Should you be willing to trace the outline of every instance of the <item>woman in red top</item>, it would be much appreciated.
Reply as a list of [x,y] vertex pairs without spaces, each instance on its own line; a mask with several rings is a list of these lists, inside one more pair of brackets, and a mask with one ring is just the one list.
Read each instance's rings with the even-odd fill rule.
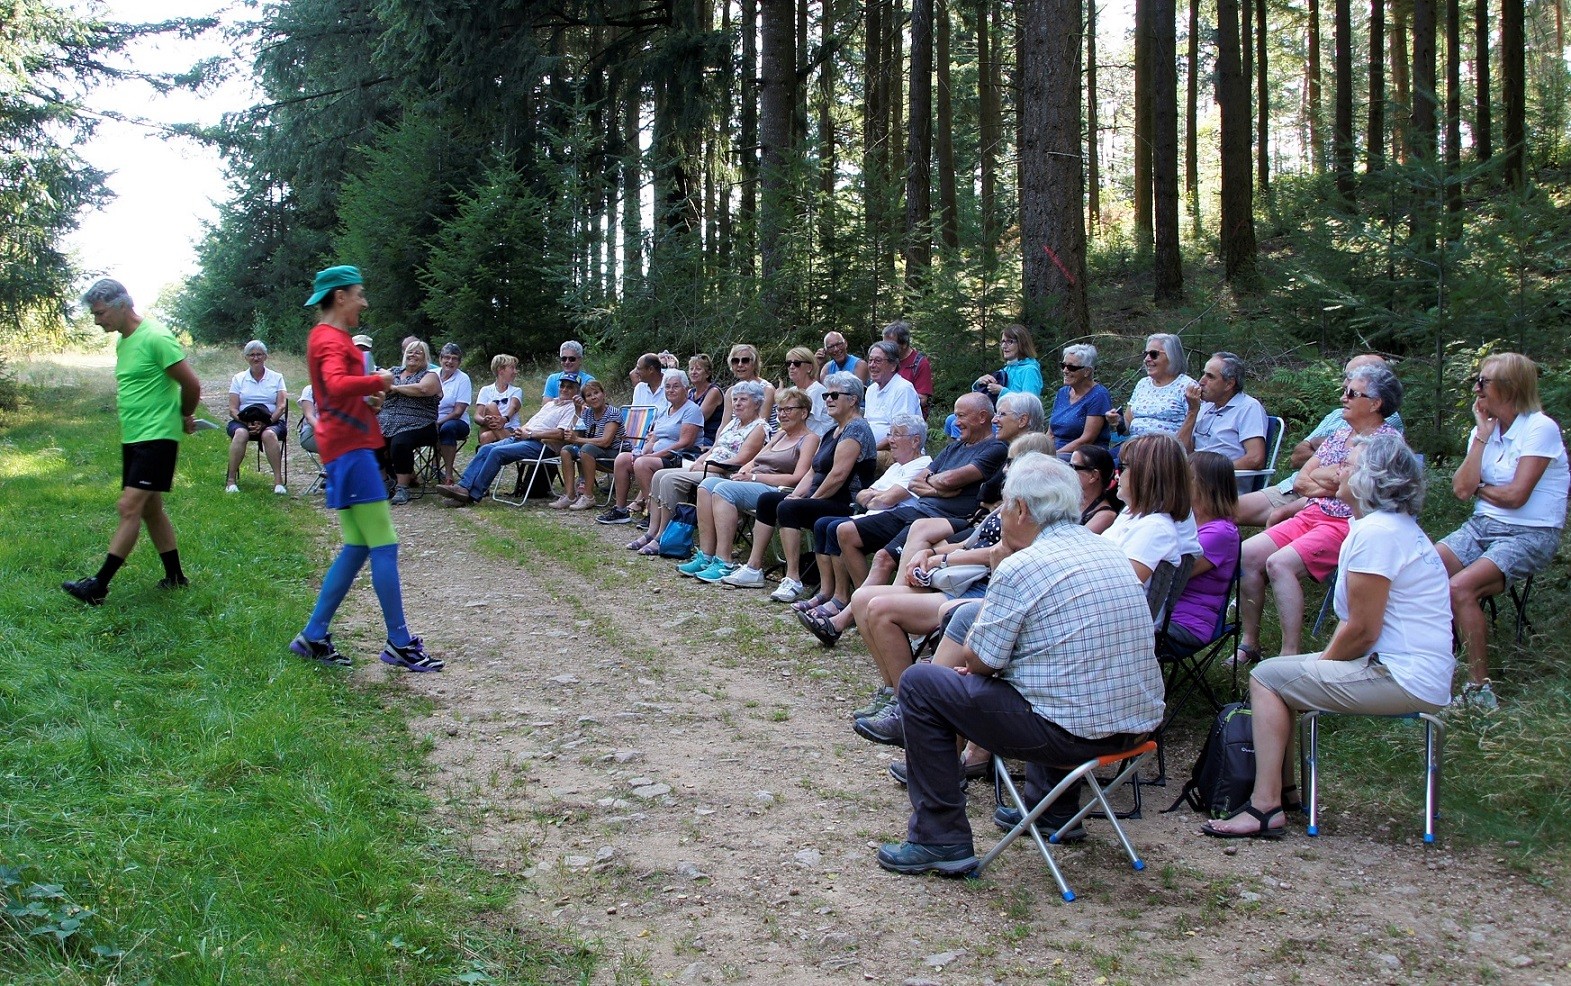
[[358,573],[369,558],[373,582],[387,629],[387,643],[379,659],[414,672],[441,671],[445,662],[425,652],[421,638],[411,635],[405,622],[397,560],[397,540],[376,454],[384,442],[371,400],[385,393],[393,378],[389,370],[367,373],[363,355],[350,337],[367,305],[360,271],[352,266],[335,266],[317,273],[307,307],[319,306],[322,318],[308,338],[307,363],[318,413],[317,444],[325,473],[327,506],[337,512],[346,542],[326,575],[309,623],[290,645],[290,650],[304,658],[346,667],[352,662],[332,644],[328,626]]

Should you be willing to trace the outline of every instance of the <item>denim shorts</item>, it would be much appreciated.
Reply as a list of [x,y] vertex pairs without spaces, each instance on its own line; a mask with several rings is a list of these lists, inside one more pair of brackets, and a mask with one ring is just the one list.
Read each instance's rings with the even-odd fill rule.
[[1459,528],[1440,542],[1452,552],[1465,568],[1482,558],[1488,559],[1500,570],[1508,583],[1524,579],[1546,569],[1552,561],[1560,543],[1562,530],[1558,528],[1534,527],[1509,524],[1483,515],[1474,515]]
[[740,512],[752,513],[756,511],[758,500],[763,494],[777,492],[780,488],[762,483],[730,480],[717,477],[709,477],[700,484],[701,488],[706,489],[713,495],[731,502]]

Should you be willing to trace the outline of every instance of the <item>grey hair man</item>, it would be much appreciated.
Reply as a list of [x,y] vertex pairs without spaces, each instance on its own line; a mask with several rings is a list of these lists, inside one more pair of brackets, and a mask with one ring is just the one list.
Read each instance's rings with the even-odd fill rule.
[[869,382],[869,369],[865,360],[849,352],[848,344],[843,334],[837,331],[830,331],[823,336],[823,347],[814,354],[819,367],[819,381],[826,383],[829,375],[840,372],[849,372],[855,374],[864,386]]
[[[905,842],[885,845],[877,853],[878,865],[897,873],[963,875],[976,867],[956,740],[962,735],[995,754],[1028,761],[1024,795],[1029,803],[1040,799],[1081,762],[1138,745],[1161,721],[1164,709],[1161,671],[1154,654],[1152,625],[1143,592],[1120,548],[1079,525],[1079,486],[1072,469],[1048,455],[1026,452],[1015,461],[1005,484],[1001,512],[1005,540],[1019,539],[1032,525],[1040,529],[1034,541],[998,565],[982,602],[961,605],[949,625],[944,646],[956,648],[968,674],[938,663],[913,665],[900,679],[898,692],[904,736],[911,813]],[[1056,828],[1078,811],[1079,789],[1064,794],[1043,817],[1042,824]]]
[[911,345],[911,324],[903,319],[886,324],[881,333],[882,341],[892,342],[898,347],[897,372],[912,384],[919,396],[923,414],[927,413],[933,396],[933,376],[931,360]]
[[188,584],[180,563],[175,531],[164,508],[162,495],[170,491],[181,439],[196,428],[194,415],[200,400],[200,383],[174,336],[156,320],[138,314],[126,289],[117,281],[105,278],[92,285],[82,299],[103,331],[121,335],[116,345],[116,374],[122,445],[122,492],[117,504],[118,520],[104,563],[95,575],[63,583],[62,589],[85,604],[101,605],[108,593],[110,582],[136,545],[144,524],[164,566],[165,576],[158,584],[160,588],[179,588]]
[[1211,451],[1227,456],[1238,470],[1263,469],[1266,464],[1266,441],[1269,425],[1268,416],[1259,401],[1245,392],[1244,362],[1232,352],[1217,352],[1207,361],[1199,382],[1185,389],[1190,411],[1177,436],[1189,451]]
[[560,369],[547,376],[543,390],[543,400],[556,400],[559,395],[559,383],[563,372],[577,373],[582,386],[596,379],[582,368],[585,353],[584,346],[576,340],[569,340],[562,343],[559,349],[559,358]]
[[[897,372],[900,358],[898,346],[894,342],[880,341],[869,348],[866,360],[869,370],[870,383],[865,396],[865,418],[872,429],[880,450],[888,450],[887,436],[890,424],[895,415],[904,413],[924,416],[920,396],[912,384]],[[887,465],[881,458],[880,467]]]

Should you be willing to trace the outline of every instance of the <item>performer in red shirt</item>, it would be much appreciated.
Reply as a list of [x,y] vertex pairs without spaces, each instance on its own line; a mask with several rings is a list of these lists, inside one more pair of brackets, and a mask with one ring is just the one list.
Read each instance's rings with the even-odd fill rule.
[[360,314],[368,307],[360,271],[354,266],[334,266],[317,273],[306,307],[319,306],[322,321],[309,334],[306,359],[318,413],[316,438],[326,478],[326,505],[337,512],[346,542],[325,577],[313,614],[304,630],[290,643],[290,650],[307,659],[347,667],[352,661],[333,646],[328,626],[360,570],[368,559],[387,631],[387,643],[379,659],[414,672],[441,671],[445,662],[426,652],[420,638],[411,634],[405,621],[397,559],[398,540],[392,524],[386,490],[375,452],[384,444],[372,401],[378,401],[393,381],[390,370],[367,371],[362,351],[354,345],[351,334],[359,327]]

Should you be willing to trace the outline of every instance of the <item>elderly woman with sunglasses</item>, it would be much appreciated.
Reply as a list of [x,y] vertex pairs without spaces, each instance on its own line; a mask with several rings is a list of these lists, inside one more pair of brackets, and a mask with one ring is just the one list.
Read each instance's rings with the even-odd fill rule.
[[1468,658],[1468,680],[1460,695],[1464,704],[1491,710],[1498,704],[1488,677],[1487,622],[1479,602],[1504,592],[1510,582],[1531,577],[1549,566],[1559,546],[1567,510],[1568,460],[1559,424],[1541,411],[1535,363],[1519,353],[1499,353],[1485,359],[1472,383],[1476,397],[1471,409],[1474,421],[1465,457],[1453,477],[1453,494],[1460,500],[1476,499],[1475,511],[1466,523],[1437,547],[1448,574],[1454,620]]
[[1108,445],[1107,414],[1112,409],[1112,400],[1106,388],[1095,380],[1094,369],[1098,352],[1095,346],[1088,344],[1074,344],[1064,348],[1060,365],[1063,381],[1055,396],[1049,419],[1049,426],[1060,456],[1086,445]]
[[604,524],[626,524],[632,521],[627,505],[631,486],[635,480],[646,493],[650,491],[654,474],[660,469],[676,467],[684,458],[694,456],[702,433],[702,417],[698,405],[688,399],[688,381],[685,372],[675,371],[663,380],[663,394],[670,406],[656,418],[647,437],[636,450],[623,452],[617,456],[613,469],[614,501],[595,521]]
[[[775,386],[761,377],[760,359],[756,348],[748,344],[737,344],[731,348],[728,358],[731,371],[737,383],[756,381],[763,386],[765,394],[764,403],[759,416],[763,421],[770,421],[773,410],[775,398]],[[720,423],[722,429],[728,424],[733,414],[729,398],[725,405],[725,411]]]
[[740,465],[729,477],[711,476],[701,481],[697,493],[697,552],[693,558],[677,567],[678,573],[712,582],[735,570],[734,547],[740,512],[754,512],[761,495],[794,488],[810,471],[820,438],[807,427],[811,406],[805,393],[791,386],[777,391],[778,427],[754,456]]
[[1301,580],[1306,576],[1320,582],[1336,571],[1339,552],[1347,536],[1353,509],[1336,495],[1349,466],[1350,443],[1354,437],[1399,433],[1385,420],[1400,410],[1403,389],[1399,379],[1384,365],[1366,365],[1349,372],[1341,398],[1346,428],[1331,434],[1299,472],[1294,488],[1307,498],[1307,505],[1294,516],[1246,540],[1243,546],[1240,597],[1241,641],[1232,663],[1259,661],[1259,630],[1268,579],[1277,605],[1283,654],[1300,654],[1304,607]]
[[759,413],[763,400],[763,387],[757,380],[736,383],[730,390],[733,414],[729,423],[719,432],[713,445],[696,460],[655,472],[650,483],[650,520],[648,532],[625,546],[648,556],[659,555],[659,538],[679,505],[689,500],[698,484],[711,472],[726,476],[744,462],[751,461],[763,446],[766,430]]
[[1110,427],[1122,434],[1138,435],[1154,433],[1177,435],[1190,413],[1187,392],[1189,387],[1198,383],[1186,373],[1187,361],[1179,336],[1159,332],[1147,338],[1143,355],[1143,363],[1147,376],[1136,384],[1126,407],[1121,411],[1115,408],[1104,413]]
[[815,371],[816,361],[814,353],[805,346],[793,347],[787,354],[786,361],[789,385],[805,393],[813,402],[807,425],[810,430],[820,436],[828,432],[834,425],[826,410],[823,397],[827,388],[819,380]]

